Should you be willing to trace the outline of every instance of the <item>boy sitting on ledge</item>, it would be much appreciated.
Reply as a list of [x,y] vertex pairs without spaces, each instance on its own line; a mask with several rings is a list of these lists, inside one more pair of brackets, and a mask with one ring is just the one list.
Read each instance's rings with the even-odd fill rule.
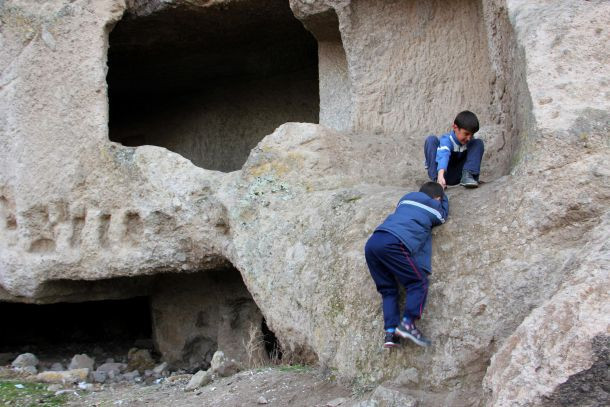
[[436,181],[445,188],[449,185],[455,185],[459,184],[467,188],[474,188],[478,187],[481,162],[484,151],[484,144],[482,140],[474,138],[474,134],[479,130],[479,124],[477,116],[469,111],[463,111],[456,116],[451,131],[441,136],[439,140],[436,136],[432,135],[427,138],[424,145],[425,165],[431,180]]
[[[429,346],[431,342],[415,327],[415,321],[421,317],[425,305],[428,288],[428,275],[431,271],[431,228],[445,222],[449,208],[448,200],[441,185],[435,182],[427,182],[421,187],[419,192],[412,192],[402,197],[395,210],[374,232],[365,245],[365,256],[368,267],[377,289],[382,297],[385,336],[384,347],[389,348],[400,346],[399,337],[406,338],[421,346]],[[397,281],[406,289],[406,301],[403,317],[401,321],[398,301],[399,297]]]

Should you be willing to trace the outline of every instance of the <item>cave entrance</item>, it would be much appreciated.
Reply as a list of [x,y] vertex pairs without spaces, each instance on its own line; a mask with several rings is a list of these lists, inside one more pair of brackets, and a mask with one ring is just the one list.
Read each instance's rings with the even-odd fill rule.
[[164,147],[180,154],[202,168],[229,172],[241,168],[252,148],[266,135],[285,122],[318,122],[319,112],[317,41],[292,14],[287,0],[248,0],[225,4],[168,6],[156,11],[133,9],[129,9],[110,34],[108,58],[109,139],[127,146],[155,145]]
[[172,369],[192,371],[209,368],[213,354],[219,349],[243,366],[261,366],[281,359],[282,354],[278,340],[270,329],[242,279],[240,272],[228,263],[220,268],[193,273],[166,273],[148,276],[124,277],[95,281],[56,280],[45,284],[40,297],[55,302],[47,304],[0,303],[0,310],[5,328],[0,336],[0,354],[5,362],[23,352],[34,353],[41,361],[40,369],[47,369],[58,362],[67,367],[73,355],[84,353],[94,358],[99,365],[109,358],[125,363],[130,348],[149,349],[158,362],[166,361]]
[[158,280],[152,299],[153,330],[156,344],[164,359],[174,366],[190,370],[208,368],[215,350],[221,350],[227,356],[236,360],[246,366],[257,366],[265,364],[282,356],[277,339],[267,326],[262,314],[245,285],[238,270],[232,267],[188,275],[164,275]]

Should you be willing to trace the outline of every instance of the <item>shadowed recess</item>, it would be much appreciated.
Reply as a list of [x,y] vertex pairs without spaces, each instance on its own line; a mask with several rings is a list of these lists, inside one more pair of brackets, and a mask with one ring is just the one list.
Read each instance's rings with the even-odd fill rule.
[[170,6],[145,16],[137,16],[134,11],[128,11],[110,34],[108,86],[110,109],[110,140],[129,146],[149,144],[165,147],[184,156],[197,165],[207,169],[230,171],[241,168],[252,148],[264,137],[286,122],[318,122],[319,106],[317,45],[313,37],[292,14],[287,1],[263,0],[204,6]]
[[132,299],[48,304],[0,303],[0,313],[3,317],[3,324],[11,329],[4,329],[0,339],[0,352],[12,350],[17,346],[34,345],[58,345],[75,342],[80,343],[107,342],[119,339],[123,341],[151,338],[151,317],[149,301],[147,297],[137,297]]

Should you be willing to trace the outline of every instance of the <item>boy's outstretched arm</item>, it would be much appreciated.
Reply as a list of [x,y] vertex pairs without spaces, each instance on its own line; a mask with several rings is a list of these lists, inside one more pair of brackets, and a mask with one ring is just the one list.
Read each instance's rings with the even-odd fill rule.
[[437,150],[436,160],[438,173],[437,174],[437,179],[444,189],[447,187],[444,175],[448,167],[449,160],[451,155],[451,151],[452,147],[451,142],[448,137],[441,137],[439,146]]

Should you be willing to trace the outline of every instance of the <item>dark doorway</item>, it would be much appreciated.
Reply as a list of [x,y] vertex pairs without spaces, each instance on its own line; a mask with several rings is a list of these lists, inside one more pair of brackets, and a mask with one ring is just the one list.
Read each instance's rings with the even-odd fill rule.
[[198,6],[172,6],[143,16],[136,10],[128,11],[111,33],[108,60],[109,72],[107,77],[110,108],[109,139],[127,146],[152,145],[162,146],[180,154],[206,169],[229,171],[241,168],[252,148],[266,135],[285,122],[319,122],[318,60],[316,40],[292,14],[287,0],[250,0],[218,5]]

